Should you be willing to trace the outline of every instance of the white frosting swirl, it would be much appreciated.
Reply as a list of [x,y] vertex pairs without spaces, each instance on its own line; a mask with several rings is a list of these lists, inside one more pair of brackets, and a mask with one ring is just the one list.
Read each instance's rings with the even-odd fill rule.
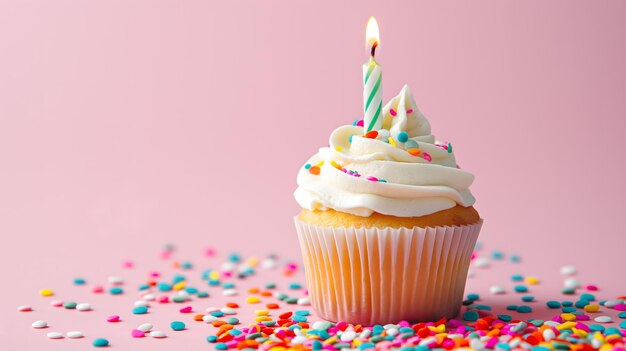
[[[439,145],[431,133],[430,124],[418,109],[409,88],[405,85],[399,94],[384,107],[383,128],[379,132],[378,139],[365,137],[363,126],[341,126],[330,135],[330,146],[321,148],[318,153],[310,158],[306,167],[301,169],[297,178],[298,187],[294,195],[301,207],[311,210],[325,210],[330,209],[365,217],[370,216],[373,212],[400,217],[415,217],[427,215],[459,205],[469,207],[476,201],[469,190],[475,176],[458,168],[450,145]],[[420,149],[416,156],[408,152],[406,146],[415,146],[415,141]],[[398,141],[398,135],[405,131],[410,139],[404,143]],[[386,142],[389,134],[393,140]]]

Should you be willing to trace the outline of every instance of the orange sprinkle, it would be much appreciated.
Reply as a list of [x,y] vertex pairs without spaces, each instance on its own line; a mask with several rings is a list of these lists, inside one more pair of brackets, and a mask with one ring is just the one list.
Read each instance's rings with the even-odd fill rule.
[[268,291],[262,291],[260,294],[261,296],[266,297],[271,297],[273,295],[272,292]]
[[203,321],[203,319],[204,315],[200,314],[196,314],[194,317],[194,320],[197,321]]
[[259,288],[250,288],[249,290],[248,288],[248,293],[254,294],[259,292],[260,291]]
[[271,304],[267,304],[266,307],[266,308],[271,309],[278,309],[279,307],[279,305],[274,303],[269,303]]
[[239,308],[239,305],[236,303],[232,302],[228,302],[227,304],[226,302],[226,306],[232,308]]
[[318,175],[320,174],[320,168],[316,166],[313,166],[309,168],[309,171],[311,174]]
[[371,138],[373,139],[377,137],[378,136],[378,132],[376,131],[370,131],[365,134],[366,139],[367,138]]
[[417,156],[421,154],[421,150],[417,148],[413,148],[411,149],[407,149],[406,151],[410,154],[414,156]]
[[226,322],[221,320],[217,320],[217,321],[212,322],[212,325],[215,327],[219,327],[223,325],[228,324]]

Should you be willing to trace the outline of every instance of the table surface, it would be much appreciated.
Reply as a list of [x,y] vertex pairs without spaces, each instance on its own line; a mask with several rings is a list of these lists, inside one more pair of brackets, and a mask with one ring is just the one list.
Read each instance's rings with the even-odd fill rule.
[[[117,247],[115,241],[99,243],[97,249],[91,252],[73,251],[63,252],[63,258],[53,262],[43,253],[36,259],[20,262],[3,275],[9,284],[5,285],[0,322],[0,333],[3,344],[11,349],[30,350],[83,350],[97,338],[108,338],[112,348],[133,349],[168,350],[172,347],[207,347],[206,337],[217,329],[207,323],[192,321],[195,313],[183,314],[178,311],[183,306],[192,305],[195,312],[201,313],[208,307],[223,307],[226,302],[236,302],[241,306],[236,316],[243,324],[252,321],[255,310],[270,302],[277,302],[281,305],[280,312],[311,307],[293,305],[287,306],[273,297],[261,297],[262,304],[246,304],[247,290],[253,287],[263,288],[267,282],[275,282],[279,291],[295,297],[304,296],[305,290],[289,290],[289,283],[304,283],[304,275],[301,269],[291,276],[284,276],[284,267],[289,262],[300,262],[296,251],[277,256],[277,269],[267,269],[257,266],[255,275],[244,279],[232,278],[238,292],[238,296],[226,297],[221,294],[223,287],[208,287],[200,274],[207,269],[220,269],[230,254],[215,247],[215,256],[207,256],[204,248],[197,245],[176,245],[168,260],[162,257],[164,249],[155,243],[137,238],[129,238],[129,245],[124,249]],[[547,309],[545,302],[549,300],[565,300],[576,301],[579,293],[589,292],[579,288],[578,294],[566,296],[561,293],[563,281],[566,277],[560,273],[560,267],[569,262],[555,262],[548,259],[528,261],[520,253],[521,261],[517,263],[510,261],[510,250],[482,245],[476,252],[477,257],[489,259],[489,267],[477,267],[475,258],[467,284],[466,293],[478,293],[481,297],[479,303],[493,307],[493,313],[505,313],[520,319],[549,319],[560,311]],[[189,286],[194,286],[209,292],[211,296],[205,299],[196,298],[185,304],[172,303],[164,304],[153,302],[148,315],[132,315],[133,302],[141,298],[137,287],[149,279],[149,274],[154,271],[162,273],[161,279],[169,281],[176,274],[185,274]],[[599,300],[615,298],[625,292],[611,272],[588,271],[578,266],[579,271],[575,276],[583,285],[592,284],[599,286],[599,291],[592,292]],[[541,281],[536,285],[525,284],[536,300],[526,304],[533,308],[533,313],[523,314],[507,311],[505,307],[512,304],[521,305],[521,294],[513,291],[513,286],[519,284],[510,278],[514,274],[536,277]],[[93,285],[100,284],[107,288],[111,286],[107,281],[109,276],[123,276],[125,293],[115,296],[105,293],[96,294],[90,291]],[[166,339],[131,338],[130,331],[143,323],[153,323],[155,330],[167,332]],[[52,300],[88,302],[93,306],[93,311],[83,312],[50,306]],[[85,338],[51,340],[46,337],[47,332],[58,331],[64,333],[75,330],[83,331]],[[132,268],[124,268],[122,255],[128,253],[128,247],[133,247]],[[169,325],[174,319],[187,323],[187,329],[183,331],[172,331]],[[270,252],[242,253],[243,261],[250,257],[267,258]],[[41,319],[47,321],[50,327],[43,329],[33,329],[30,323]],[[492,285],[502,285],[507,293],[500,295],[491,294],[489,290]],[[601,308],[600,312],[591,316],[608,315],[619,321],[616,311]],[[55,295],[51,297],[43,297],[38,294],[40,288],[51,288]],[[107,323],[106,317],[114,314],[121,315],[121,323]],[[33,306],[33,312],[19,312],[15,309],[20,305]],[[193,268],[184,270],[176,266],[183,262],[192,262]],[[499,260],[492,258],[493,250],[501,251],[505,256]],[[86,279],[86,285],[74,285],[73,280],[78,277]],[[317,320],[314,314],[309,320]]]

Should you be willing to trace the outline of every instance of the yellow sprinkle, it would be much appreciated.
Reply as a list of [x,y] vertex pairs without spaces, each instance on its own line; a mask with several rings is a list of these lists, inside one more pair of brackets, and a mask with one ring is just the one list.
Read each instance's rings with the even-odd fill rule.
[[533,285],[539,284],[539,279],[535,277],[530,276],[525,279],[526,281],[526,283]]
[[324,161],[322,161],[320,162],[314,166],[318,167],[322,167],[324,165]]
[[549,348],[551,350],[555,349],[553,348],[555,347],[551,344],[547,342],[542,342],[538,344],[540,345],[538,346],[541,346]]
[[573,328],[576,324],[575,322],[569,321],[555,327],[557,328],[555,329],[560,330],[565,330]]
[[606,338],[605,336],[606,342],[610,342],[611,340],[620,338],[621,337],[620,335],[612,334],[611,335],[607,335]]
[[327,339],[322,343],[324,344],[328,344],[326,345],[334,344],[338,339],[338,337],[336,336],[332,336],[334,337],[331,337]]
[[258,263],[258,258],[253,256],[253,257],[248,258],[245,262],[249,267],[255,267]]
[[354,345],[352,346],[357,346],[357,347],[362,344],[362,341],[359,339],[354,339],[352,343]]
[[280,346],[274,346],[269,349],[271,351],[288,351],[288,349],[284,347]]
[[342,146],[337,146],[336,145],[335,150],[341,152],[343,150]]
[[257,316],[266,316],[270,314],[270,311],[268,310],[256,310],[255,313]]
[[572,328],[572,332],[578,335],[578,336],[585,337],[588,333],[586,331],[576,328]]
[[428,329],[436,333],[444,333],[445,331],[445,326],[444,324],[440,324],[440,325],[436,327],[432,326],[428,326]]
[[173,285],[172,289],[176,291],[178,291],[184,289],[186,285],[186,281],[181,281]]
[[562,313],[560,317],[567,321],[572,321],[576,320],[576,316],[574,314],[570,313]]
[[331,165],[337,169],[340,170],[342,169],[342,166],[338,164],[338,163],[333,160],[332,162],[331,160]]
[[258,297],[254,296],[251,296],[246,299],[246,303],[253,304],[260,303],[261,301]]
[[388,140],[391,145],[395,147],[397,147],[397,145],[395,141],[392,137],[389,137]]
[[[611,344],[606,344],[602,345],[599,349],[599,351],[608,351],[613,350],[613,345]],[[615,335],[616,337],[618,336],[616,335]]]
[[50,289],[43,289],[39,291],[40,295],[46,297],[53,296],[54,294],[54,292]]
[[209,276],[210,279],[213,280],[218,280],[220,278],[220,274],[217,272],[211,272]]
[[273,319],[271,317],[265,316],[260,316],[255,318],[255,321],[261,323],[259,322],[270,321]]
[[600,306],[597,304],[591,304],[584,306],[585,313],[586,312],[591,313],[598,312]]
[[605,341],[603,336],[600,332],[596,332],[595,334],[594,332],[594,338],[601,341],[602,342],[604,342]]

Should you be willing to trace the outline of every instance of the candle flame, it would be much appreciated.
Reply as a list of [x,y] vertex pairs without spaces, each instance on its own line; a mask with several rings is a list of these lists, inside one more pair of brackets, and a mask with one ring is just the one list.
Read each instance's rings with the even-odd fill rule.
[[374,52],[375,47],[380,46],[380,41],[379,28],[376,20],[373,16],[369,18],[366,29],[366,44],[367,48]]

